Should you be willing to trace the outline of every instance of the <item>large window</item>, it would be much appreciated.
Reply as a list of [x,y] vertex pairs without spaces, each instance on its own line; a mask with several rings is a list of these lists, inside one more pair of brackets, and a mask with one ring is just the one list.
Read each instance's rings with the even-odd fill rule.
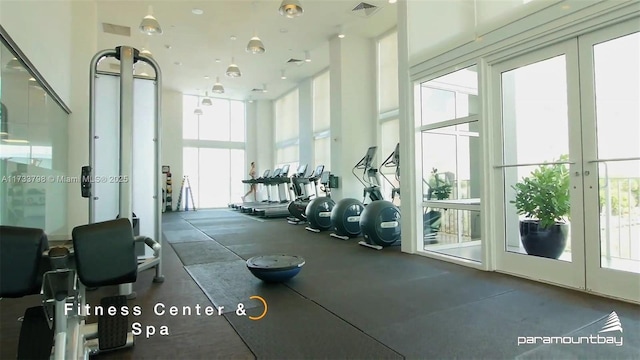
[[379,39],[377,48],[378,52],[378,104],[379,112],[383,113],[397,109],[399,104],[398,89],[398,60],[397,37],[397,30]]
[[423,238],[419,241],[425,250],[481,262],[480,247],[480,190],[481,186],[480,149],[480,131],[477,102],[478,90],[478,75],[475,65],[425,82],[417,88],[420,96],[420,115],[415,119],[419,128],[421,141],[423,208]]
[[299,135],[299,97],[298,90],[296,89],[275,101],[274,111],[275,111],[274,117],[275,131],[276,163],[278,167],[288,163],[292,169],[296,169],[299,159],[298,139]]
[[245,176],[245,107],[243,102],[233,100],[210,98],[212,105],[203,106],[201,97],[186,94],[183,98],[183,174],[189,177],[190,189],[191,194],[187,197],[183,193],[182,207],[187,202],[195,202],[196,208],[226,207],[229,202],[237,202],[244,193],[244,185],[241,181]]
[[[210,98],[212,105],[208,106],[202,106],[201,103],[203,98],[191,95],[185,95],[183,98],[183,138],[191,140],[201,140],[224,141],[245,142],[245,107],[243,101]],[[201,109],[201,115],[196,113],[196,109]]]
[[330,170],[330,147],[331,143],[330,138],[330,71],[325,71],[313,79],[313,125],[314,147],[314,158],[315,166],[324,165],[326,170]]

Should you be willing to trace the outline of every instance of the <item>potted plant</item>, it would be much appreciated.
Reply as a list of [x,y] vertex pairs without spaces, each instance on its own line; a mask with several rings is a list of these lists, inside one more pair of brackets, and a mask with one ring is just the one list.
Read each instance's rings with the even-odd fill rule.
[[[569,179],[569,169],[563,164],[543,164],[533,171],[530,176],[524,178],[512,187],[515,191],[515,200],[510,202],[516,206],[518,215],[526,215],[525,219],[520,220],[519,225],[520,237],[527,254],[537,256],[556,259],[562,254],[565,249],[569,230],[568,219],[570,212]],[[560,156],[560,161],[568,161],[568,155]]]
[[[435,200],[444,200],[449,199],[453,186],[444,173],[438,173],[437,169],[433,168],[429,179],[426,183],[428,187],[427,196],[427,200],[431,200],[435,197]],[[438,242],[435,239],[438,231],[440,230],[442,213],[439,210],[431,209],[423,214],[423,227],[425,243],[433,244]]]

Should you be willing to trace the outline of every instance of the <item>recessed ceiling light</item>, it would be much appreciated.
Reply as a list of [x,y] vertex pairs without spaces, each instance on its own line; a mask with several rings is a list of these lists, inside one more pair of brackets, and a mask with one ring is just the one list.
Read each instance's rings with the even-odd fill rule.
[[165,46],[166,49],[170,49],[173,47],[171,45],[167,44]]
[[570,9],[570,5],[564,4],[566,5],[562,5],[561,8],[561,9],[566,10]]
[[235,35],[232,35],[230,38],[230,40],[234,41],[238,39],[237,38]]
[[208,80],[209,78],[209,76],[203,76],[205,77],[203,78]]
[[192,11],[193,14],[197,15],[201,15],[205,12],[201,9],[197,8],[193,8]]
[[396,0],[388,0],[389,3],[392,4],[396,3],[398,1]]
[[215,60],[216,63],[220,63],[221,61],[222,60],[218,58],[216,59]]

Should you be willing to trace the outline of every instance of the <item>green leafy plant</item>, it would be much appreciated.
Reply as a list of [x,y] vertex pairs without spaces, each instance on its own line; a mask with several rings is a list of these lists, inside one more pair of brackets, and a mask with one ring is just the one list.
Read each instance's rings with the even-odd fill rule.
[[439,174],[436,168],[432,168],[431,175],[428,182],[429,189],[427,194],[427,198],[431,199],[435,196],[436,200],[443,200],[448,199],[451,194],[452,190],[452,184],[448,180],[444,174]]
[[[568,167],[563,164],[545,164],[540,166],[532,172],[530,176],[524,178],[512,187],[516,192],[515,201],[511,201],[515,206],[519,215],[524,215],[528,218],[533,219],[537,219],[542,229],[549,228],[558,222],[565,223],[570,214],[569,177],[569,172]],[[568,155],[562,155],[558,161],[568,161]]]

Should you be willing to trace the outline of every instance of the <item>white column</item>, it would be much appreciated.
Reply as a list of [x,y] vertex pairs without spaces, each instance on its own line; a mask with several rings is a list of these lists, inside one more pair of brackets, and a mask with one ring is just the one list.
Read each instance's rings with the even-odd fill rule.
[[[340,188],[333,190],[333,194],[337,200],[348,197],[362,200],[363,187],[351,173],[352,168],[366,153],[367,148],[376,144],[375,133],[376,123],[375,78],[375,48],[373,40],[350,34],[342,39],[335,37],[330,40],[330,60],[331,144],[331,172],[340,178]],[[378,154],[375,161],[379,164],[381,155]]]
[[400,171],[402,201],[401,218],[402,241],[401,246],[402,252],[415,253],[418,245],[417,238],[422,246],[422,188],[421,175],[417,169],[421,169],[420,159],[416,159],[416,138],[413,111],[414,105],[412,83],[409,76],[408,5],[406,0],[400,0],[397,4],[398,23],[397,27],[398,37],[398,71],[399,105],[400,149],[401,162]]

